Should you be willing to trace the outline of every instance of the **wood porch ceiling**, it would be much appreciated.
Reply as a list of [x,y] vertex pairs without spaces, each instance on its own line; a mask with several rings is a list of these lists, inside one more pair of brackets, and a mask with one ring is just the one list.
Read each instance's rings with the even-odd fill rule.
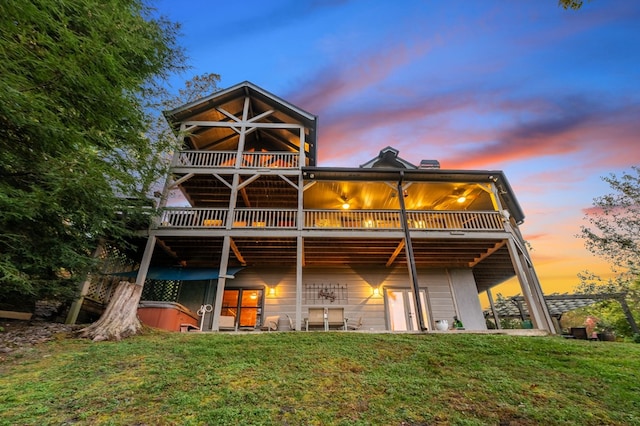
[[[412,244],[417,268],[472,268],[479,291],[485,290],[510,278],[515,274],[507,248],[498,241],[482,240],[413,239]],[[406,264],[406,252],[401,239],[393,238],[386,239],[376,238],[303,238],[304,266],[357,265],[386,265],[390,267]],[[154,253],[153,264],[174,265],[181,265],[189,267],[219,267],[223,238],[161,237]],[[296,238],[254,237],[232,237],[232,247],[229,258],[229,266],[295,265],[297,260]]]
[[[297,190],[279,176],[263,175],[246,186],[239,192],[237,208],[297,208]],[[194,207],[219,207],[228,208],[231,189],[213,175],[196,175],[185,181],[180,186],[183,193],[187,196]],[[226,181],[231,185],[231,176],[222,176]],[[241,182],[245,179],[250,176],[241,176]]]

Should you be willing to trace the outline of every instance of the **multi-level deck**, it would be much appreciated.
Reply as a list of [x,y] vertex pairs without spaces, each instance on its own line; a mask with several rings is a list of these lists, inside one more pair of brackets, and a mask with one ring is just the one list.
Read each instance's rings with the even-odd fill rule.
[[[227,283],[227,269],[236,266],[251,266],[257,275],[248,281],[236,280],[233,284],[261,281],[260,272],[277,268],[294,271],[292,293],[274,303],[283,312],[291,312],[299,330],[308,301],[304,295],[306,283],[321,272],[321,280],[359,280],[348,271],[368,266],[380,276],[380,269],[406,268],[407,277],[397,282],[413,282],[414,290],[428,284],[429,271],[439,271],[450,280],[449,288],[434,284],[434,300],[446,291],[444,312],[448,315],[468,305],[467,296],[456,301],[455,288],[461,285],[477,294],[516,275],[521,282],[524,295],[533,306],[539,306],[532,319],[541,328],[550,329],[540,298],[537,282],[517,227],[523,216],[504,175],[498,171],[462,171],[418,168],[399,158],[393,148],[382,149],[379,157],[357,169],[316,167],[316,118],[246,82],[233,88],[168,113],[169,118],[188,148],[174,155],[159,215],[150,230],[150,238],[141,271],[150,265],[175,265],[218,268],[220,273],[215,294],[224,294]],[[343,301],[345,309],[373,309],[368,315],[375,324],[383,324],[390,311],[377,311],[376,302],[359,295],[362,290],[343,290],[351,296]],[[218,317],[225,309],[222,299],[215,298],[212,326],[216,330]],[[439,308],[430,305],[425,322],[432,324]],[[481,327],[485,320],[469,316],[468,323]],[[456,284],[456,273],[464,275],[460,284]],[[306,278],[305,267],[314,272]],[[350,288],[363,289],[358,282]],[[476,290],[467,286],[470,278]]]

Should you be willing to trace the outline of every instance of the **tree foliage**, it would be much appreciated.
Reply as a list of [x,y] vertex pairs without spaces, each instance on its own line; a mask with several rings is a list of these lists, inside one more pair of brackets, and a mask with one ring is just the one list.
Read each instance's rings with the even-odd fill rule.
[[580,236],[584,239],[586,248],[594,254],[610,262],[615,271],[623,274],[628,272],[633,278],[640,273],[640,167],[633,167],[631,172],[623,174],[619,177],[613,174],[602,179],[609,184],[613,192],[594,199],[594,207],[587,212],[586,216],[589,226],[582,226]]
[[150,8],[140,0],[4,0],[0,17],[0,299],[30,295],[35,298],[63,294],[73,288],[91,262],[91,254],[98,238],[105,236],[112,240],[126,239],[131,229],[130,222],[123,220],[123,212],[140,212],[140,205],[130,206],[125,197],[135,200],[144,199],[149,185],[157,179],[158,168],[154,161],[164,146],[149,143],[146,137],[152,107],[161,95],[162,80],[171,73],[183,69],[184,57],[176,42],[178,26],[162,18],[154,17]]
[[[638,319],[640,315],[640,167],[632,167],[631,172],[624,172],[620,177],[613,174],[602,178],[609,184],[613,192],[594,199],[593,207],[587,211],[586,218],[589,225],[582,227],[579,236],[584,240],[586,249],[609,262],[615,275],[613,280],[605,282],[598,276],[587,271],[580,275],[581,283],[577,288],[577,292],[586,294],[603,293],[624,293],[626,301],[634,318]],[[631,328],[618,302],[612,300],[603,302],[588,308],[584,308],[584,312],[596,316],[609,325],[620,335],[631,335]]]
[[[96,341],[109,340],[118,340],[138,333],[141,329],[141,324],[137,317],[137,310],[142,293],[143,287],[124,281],[119,283],[104,312],[99,320],[80,331],[79,335]],[[160,104],[166,109],[171,109],[216,91],[221,76],[211,73],[197,76],[186,82],[184,88],[180,89],[177,95],[165,98]],[[148,135],[152,141],[173,140],[173,132],[164,118],[157,115],[149,131]]]

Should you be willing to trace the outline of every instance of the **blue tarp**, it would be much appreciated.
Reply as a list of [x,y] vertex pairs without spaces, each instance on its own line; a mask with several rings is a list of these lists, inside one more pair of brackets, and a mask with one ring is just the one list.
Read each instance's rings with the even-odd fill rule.
[[[219,278],[219,268],[192,268],[170,267],[150,267],[148,272],[146,278],[151,280],[182,281],[210,280]],[[109,275],[133,278],[137,277],[138,270],[127,272],[110,273]],[[244,267],[228,267],[226,275],[233,276]]]

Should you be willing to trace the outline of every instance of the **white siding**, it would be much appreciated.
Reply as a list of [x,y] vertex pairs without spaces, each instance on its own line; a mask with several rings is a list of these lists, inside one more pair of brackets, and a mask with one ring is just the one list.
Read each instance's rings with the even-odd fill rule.
[[[350,323],[356,323],[361,316],[363,320],[362,330],[382,331],[387,329],[387,322],[383,296],[385,288],[407,289],[413,290],[406,267],[391,268],[368,266],[316,267],[304,267],[303,272],[303,292],[308,284],[338,284],[346,287],[346,298],[333,301],[327,300],[308,300],[303,293],[302,309],[303,321],[309,307],[342,307]],[[483,317],[471,270],[418,269],[418,280],[420,288],[427,290],[427,307],[429,314],[429,328],[434,329],[436,319],[447,319],[451,325],[454,316],[458,315],[468,329],[485,329]],[[263,317],[280,314],[280,330],[289,330],[288,315],[295,321],[296,280],[295,268],[278,269],[274,268],[257,268],[251,267],[238,272],[235,279],[227,281],[227,288],[264,286],[265,292],[265,300]],[[269,295],[269,288],[275,288],[275,296]],[[379,288],[379,295],[374,296],[374,288]]]

